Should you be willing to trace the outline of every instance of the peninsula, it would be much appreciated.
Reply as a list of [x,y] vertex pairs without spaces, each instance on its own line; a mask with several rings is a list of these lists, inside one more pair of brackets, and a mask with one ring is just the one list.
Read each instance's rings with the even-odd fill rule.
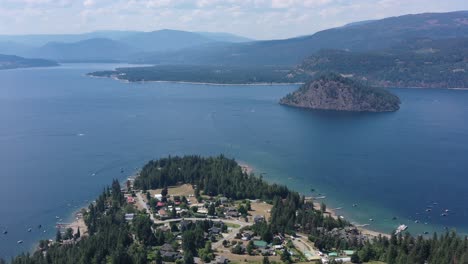
[[303,108],[329,110],[345,111],[364,112],[390,112],[399,110],[400,99],[395,95],[384,89],[380,88],[371,87],[349,78],[333,73],[329,73],[321,75],[305,84],[293,93],[289,94],[280,100],[280,104]]
[[107,77],[130,82],[154,82],[152,81],[202,83],[213,84],[228,84],[232,85],[241,84],[261,84],[284,83],[294,83],[303,82],[305,78],[310,78],[307,76],[298,76],[292,79],[288,74],[291,72],[292,68],[288,66],[233,66],[205,65],[156,65],[152,66],[118,68],[112,71],[99,71],[88,73],[88,76],[95,77]]
[[47,67],[58,66],[59,64],[53,61],[42,59],[32,59],[11,55],[4,55],[0,54],[0,70],[9,69],[23,68],[40,67]]
[[452,232],[431,238],[413,237],[407,232],[394,233],[390,236],[366,236],[355,226],[340,217],[333,217],[323,203],[319,206],[314,205],[313,197],[305,197],[283,185],[270,184],[253,174],[247,174],[237,162],[221,155],[217,157],[202,157],[198,156],[170,157],[151,161],[146,164],[136,178],[130,178],[123,187],[116,179],[82,214],[86,228],[74,230],[70,227],[64,232],[58,230],[55,240],[42,240],[35,254],[24,254],[12,259],[11,264],[36,263],[124,263],[135,264],[152,263],[161,264],[165,262],[186,264],[201,263],[301,263],[305,262],[326,263],[369,263],[374,260],[388,263],[467,263],[468,241]]

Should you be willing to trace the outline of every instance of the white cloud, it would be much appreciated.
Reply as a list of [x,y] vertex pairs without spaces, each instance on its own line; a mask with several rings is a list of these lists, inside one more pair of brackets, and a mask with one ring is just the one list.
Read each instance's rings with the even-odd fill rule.
[[468,9],[468,2],[464,0],[454,0],[442,2],[437,0],[351,0],[0,0],[0,34],[45,33],[66,33],[81,32],[105,29],[155,30],[163,28],[170,28],[195,31],[225,31],[262,39],[291,37],[299,35],[311,34],[319,30],[356,21],[379,18],[410,13],[431,12],[440,12],[461,9]]
[[91,7],[95,5],[95,1],[93,0],[86,0],[83,2],[83,6],[87,8]]

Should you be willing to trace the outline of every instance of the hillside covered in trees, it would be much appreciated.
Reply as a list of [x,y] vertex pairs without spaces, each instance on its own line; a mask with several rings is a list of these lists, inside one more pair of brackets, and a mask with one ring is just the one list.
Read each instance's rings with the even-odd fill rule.
[[270,83],[288,83],[301,82],[309,76],[298,75],[297,78],[291,78],[287,75],[292,71],[292,67],[282,66],[227,66],[205,65],[158,65],[154,66],[140,67],[118,68],[112,71],[101,71],[89,73],[88,76],[99,77],[109,77],[132,82],[155,81],[193,82],[200,83],[231,84],[247,84]]
[[0,54],[0,70],[8,69],[23,68],[40,67],[44,67],[59,66],[56,62],[48,60],[42,59],[33,59],[25,58],[17,56],[9,55],[4,55]]
[[356,52],[341,50],[323,50],[307,58],[292,72],[291,77],[299,79],[308,79],[304,76],[312,77],[323,72],[335,72],[353,77],[368,82],[371,86],[386,87],[410,87],[433,88],[453,88],[468,87],[468,38],[438,40],[424,39],[412,39],[401,43],[391,48],[372,52]]
[[352,79],[333,73],[327,73],[319,76],[305,84],[297,90],[289,94],[280,100],[280,104],[303,108],[329,110],[365,112],[382,112],[395,111],[399,109],[400,100],[397,96],[382,88],[371,87]]

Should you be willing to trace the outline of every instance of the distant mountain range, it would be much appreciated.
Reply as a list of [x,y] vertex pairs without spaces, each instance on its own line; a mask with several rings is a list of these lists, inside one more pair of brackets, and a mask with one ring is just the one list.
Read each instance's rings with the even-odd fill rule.
[[38,57],[63,61],[130,61],[140,57],[147,53],[175,51],[206,44],[226,42],[227,43],[238,43],[252,40],[232,34],[225,33],[191,32],[165,29],[151,32],[123,31],[102,31],[80,34],[48,35],[0,35],[0,53],[18,55],[32,57]]
[[43,59],[29,59],[17,56],[9,55],[4,55],[0,54],[0,70],[11,69],[19,68],[40,67],[44,67],[59,66],[56,62]]
[[294,65],[299,63],[305,58],[322,49],[333,49],[362,52],[381,50],[397,45],[403,41],[417,38],[440,39],[468,37],[468,10],[448,13],[429,13],[394,17],[377,20],[353,23],[342,27],[321,31],[309,36],[280,40],[261,41],[242,43],[224,43],[216,45],[200,46],[174,52],[147,54],[135,61],[143,63],[174,64],[199,64],[264,65]]
[[89,61],[101,62],[120,61],[126,61],[130,55],[138,52],[138,49],[132,47],[124,43],[104,38],[95,38],[72,43],[52,42],[28,52],[29,56],[39,56],[65,62],[70,61],[74,62]]
[[[166,78],[182,81],[215,81],[227,75],[228,82],[237,82],[243,80],[250,82],[294,82],[307,80],[317,73],[334,72],[364,80],[375,86],[426,87],[468,87],[468,11],[459,11],[446,13],[429,13],[409,15],[357,22],[318,32],[312,35],[282,40],[254,41],[231,34],[164,30],[149,32],[121,31],[101,31],[77,35],[54,35],[0,36],[0,53],[70,62],[83,61],[119,61],[146,64],[154,64],[159,66],[140,69],[122,69],[96,75],[118,75],[120,79],[137,80],[162,80]],[[236,72],[244,76],[234,76]],[[163,65],[170,65],[166,70]],[[244,73],[251,70],[251,74]]]

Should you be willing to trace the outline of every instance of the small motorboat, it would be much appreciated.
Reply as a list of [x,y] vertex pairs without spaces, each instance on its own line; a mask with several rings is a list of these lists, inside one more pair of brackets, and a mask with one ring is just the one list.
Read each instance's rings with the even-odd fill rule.
[[23,242],[23,240],[19,240],[18,239],[17,244],[22,244]]
[[31,232],[32,230],[32,228],[28,228],[28,232]]

